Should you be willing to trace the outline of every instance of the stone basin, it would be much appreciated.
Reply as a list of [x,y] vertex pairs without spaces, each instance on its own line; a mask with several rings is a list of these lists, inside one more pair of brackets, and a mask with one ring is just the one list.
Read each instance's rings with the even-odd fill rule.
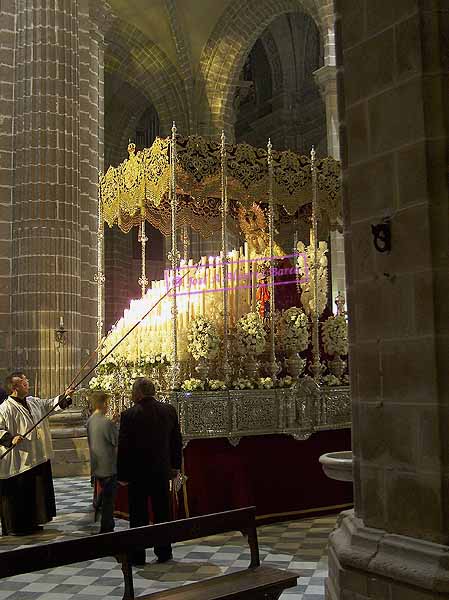
[[329,478],[340,481],[353,481],[353,471],[352,473],[353,458],[352,451],[341,451],[337,452],[333,452],[324,454],[320,456],[319,461],[321,464],[324,472]]

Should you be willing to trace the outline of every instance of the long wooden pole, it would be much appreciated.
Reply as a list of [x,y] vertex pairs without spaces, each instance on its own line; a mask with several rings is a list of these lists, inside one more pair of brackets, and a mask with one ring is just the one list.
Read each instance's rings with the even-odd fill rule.
[[[92,374],[95,370],[130,334],[133,330],[137,328],[152,311],[159,305],[161,301],[171,293],[175,287],[181,283],[184,278],[189,274],[189,270],[179,279],[174,281],[174,285],[153,304],[150,308],[116,344],[86,373],[76,384],[75,381],[82,372],[94,354],[96,354],[103,342],[101,342],[99,346],[78,372],[67,389],[75,389]],[[60,401],[66,397],[64,392],[60,397],[59,402],[53,406],[51,410],[49,411],[42,417],[24,434],[20,437],[27,437],[39,424],[53,413],[59,405]],[[0,457],[0,461],[11,451],[16,447],[11,445]],[[201,264],[199,262],[196,266],[195,272]]]

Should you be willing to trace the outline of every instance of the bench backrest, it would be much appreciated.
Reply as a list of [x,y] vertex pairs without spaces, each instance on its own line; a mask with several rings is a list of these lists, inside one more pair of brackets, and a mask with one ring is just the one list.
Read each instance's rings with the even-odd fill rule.
[[5,552],[0,552],[0,579],[21,574],[72,564],[78,562],[112,556],[118,557],[121,562],[125,580],[125,597],[133,598],[132,570],[129,563],[129,555],[137,549],[179,542],[235,531],[240,531],[247,535],[251,553],[251,567],[259,566],[260,562],[255,517],[255,506],[229,511],[121,531],[21,548]]

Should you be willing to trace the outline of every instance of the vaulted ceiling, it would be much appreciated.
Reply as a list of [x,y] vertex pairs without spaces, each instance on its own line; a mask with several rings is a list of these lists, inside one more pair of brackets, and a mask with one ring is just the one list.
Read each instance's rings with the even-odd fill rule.
[[189,48],[189,52],[194,70],[198,68],[202,52],[208,41],[218,20],[232,0],[109,0],[115,13],[125,22],[135,27],[159,47],[174,65],[178,62],[177,46],[180,42],[179,37],[183,38],[182,42]]
[[[149,105],[153,105],[159,116],[162,134],[167,134],[174,119],[183,133],[199,133],[203,135],[217,135],[223,128],[233,137],[235,117],[233,103],[243,65],[255,42],[274,21],[287,14],[298,13],[310,15],[321,30],[323,7],[332,0],[108,0],[116,17],[106,37],[105,66],[105,115],[117,113],[117,97],[127,115],[121,119],[129,128]],[[284,77],[291,77],[292,66],[287,67],[286,48],[288,42],[285,38],[278,44],[273,42],[273,57],[284,54]],[[130,135],[125,127],[119,134],[122,140]],[[118,121],[110,118],[110,127],[115,128]],[[300,56],[306,56],[305,48],[299,48]],[[125,95],[134,97],[127,104]],[[276,44],[284,47],[276,49]]]

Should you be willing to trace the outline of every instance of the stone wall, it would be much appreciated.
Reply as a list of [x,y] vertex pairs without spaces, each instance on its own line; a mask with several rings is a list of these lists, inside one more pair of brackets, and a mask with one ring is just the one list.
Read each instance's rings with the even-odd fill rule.
[[[449,106],[447,100],[449,65],[449,7],[446,2],[409,0],[392,3],[342,0],[337,2],[340,124],[344,184],[345,240],[347,262],[353,428],[355,514],[345,514],[331,539],[328,599],[367,600],[375,599],[446,598],[449,593],[449,570],[446,559],[449,541],[448,514],[449,453],[446,434],[449,411],[449,379],[446,371],[449,357],[449,315],[447,298],[449,291],[449,222],[447,177]],[[390,218],[392,251],[380,254],[374,247],[371,226],[383,222],[383,218]]]

